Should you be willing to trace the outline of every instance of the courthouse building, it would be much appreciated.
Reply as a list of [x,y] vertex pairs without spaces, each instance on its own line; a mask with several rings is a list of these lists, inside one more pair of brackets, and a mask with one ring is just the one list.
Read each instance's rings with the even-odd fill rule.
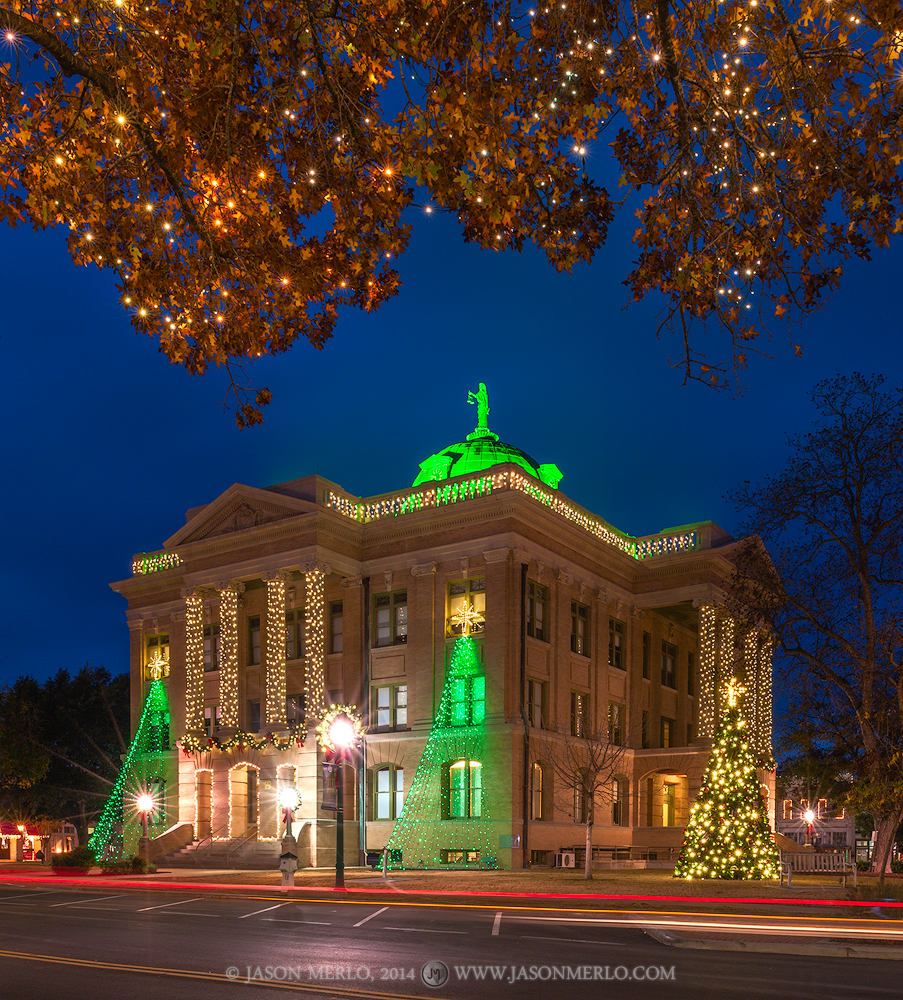
[[[595,806],[593,841],[599,849],[634,848],[634,856],[666,858],[677,849],[710,752],[724,682],[733,673],[743,680],[750,743],[763,761],[771,756],[771,655],[768,635],[741,627],[723,608],[737,542],[710,521],[631,538],[567,497],[558,487],[563,475],[553,463],[541,464],[489,431],[485,388],[480,386],[476,430],[421,462],[412,486],[362,499],[316,474],[265,488],[237,484],[189,513],[160,551],[135,557],[132,577],[112,586],[128,600],[134,727],[151,680],[163,677],[170,709],[169,751],[156,792],[164,804],[151,827],[160,854],[176,850],[217,865],[276,864],[281,833],[278,792],[292,784],[302,796],[293,823],[301,866],[334,864],[335,813],[322,810],[322,758],[312,730],[328,704],[356,705],[368,729],[364,743],[346,770],[345,846],[349,865],[388,843],[434,723],[455,640],[465,632],[475,639],[482,667],[480,719],[492,760],[444,762],[454,780],[464,767],[480,767],[482,795],[491,797],[493,863],[505,869],[552,862],[555,853],[583,844],[586,801],[550,758],[556,746],[597,733],[625,749]],[[452,835],[462,812],[438,801],[422,821],[448,826],[448,866],[485,863]],[[772,820],[773,775],[760,773]],[[471,822],[482,814],[472,793],[464,810]]]

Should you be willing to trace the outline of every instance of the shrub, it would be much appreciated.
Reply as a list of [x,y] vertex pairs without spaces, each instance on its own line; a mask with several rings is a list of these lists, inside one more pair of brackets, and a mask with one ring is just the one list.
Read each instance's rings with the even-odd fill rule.
[[54,869],[59,868],[80,868],[89,869],[95,865],[95,856],[93,850],[86,845],[75,847],[72,851],[51,855],[51,864]]
[[891,861],[891,872],[895,874],[903,874],[903,859],[899,860],[895,860]]

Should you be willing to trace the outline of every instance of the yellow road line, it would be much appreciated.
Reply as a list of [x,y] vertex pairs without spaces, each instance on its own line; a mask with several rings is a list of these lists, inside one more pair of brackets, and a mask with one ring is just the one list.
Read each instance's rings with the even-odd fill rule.
[[[238,983],[248,985],[247,979],[240,976],[233,978],[223,974],[198,972],[187,970],[141,966],[47,955],[0,950],[0,957],[102,970],[204,980],[218,982]],[[280,981],[250,978],[250,984],[300,991],[360,998],[375,998],[379,1000],[411,1000],[417,995],[387,993],[371,990],[359,990],[335,985],[323,986],[316,983],[288,983]]]

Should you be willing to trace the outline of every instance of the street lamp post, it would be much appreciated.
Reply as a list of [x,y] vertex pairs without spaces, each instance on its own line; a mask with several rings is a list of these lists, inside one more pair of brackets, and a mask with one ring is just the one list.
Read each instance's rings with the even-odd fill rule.
[[334,760],[336,799],[336,864],[335,887],[344,889],[344,815],[343,766],[346,752],[356,741],[356,733],[354,725],[347,715],[339,714],[331,722],[328,729],[329,740],[335,752]]
[[803,817],[807,824],[806,833],[806,846],[810,846],[813,832],[813,823],[815,816],[814,812],[811,810],[807,810]]
[[283,811],[285,826],[285,834],[282,840],[282,852],[280,856],[280,870],[282,874],[282,888],[287,889],[294,886],[294,875],[297,868],[297,847],[295,839],[292,834],[292,822],[293,814],[300,801],[300,797],[295,786],[289,786],[281,790],[279,797],[280,805]]
[[138,855],[149,862],[150,860],[150,850],[148,832],[148,818],[150,813],[154,811],[155,805],[155,799],[150,795],[145,793],[138,796],[136,800],[136,806],[140,815],[142,824],[142,836],[139,841]]

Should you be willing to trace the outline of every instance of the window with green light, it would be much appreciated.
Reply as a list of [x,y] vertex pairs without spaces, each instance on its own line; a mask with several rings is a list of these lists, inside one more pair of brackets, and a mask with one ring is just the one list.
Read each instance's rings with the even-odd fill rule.
[[447,819],[480,818],[482,810],[482,765],[479,761],[464,759],[453,762],[448,768],[448,800]]
[[465,677],[453,678],[449,680],[450,699],[450,725],[457,726],[477,725],[483,722],[485,718],[485,675],[476,675],[471,677]]

